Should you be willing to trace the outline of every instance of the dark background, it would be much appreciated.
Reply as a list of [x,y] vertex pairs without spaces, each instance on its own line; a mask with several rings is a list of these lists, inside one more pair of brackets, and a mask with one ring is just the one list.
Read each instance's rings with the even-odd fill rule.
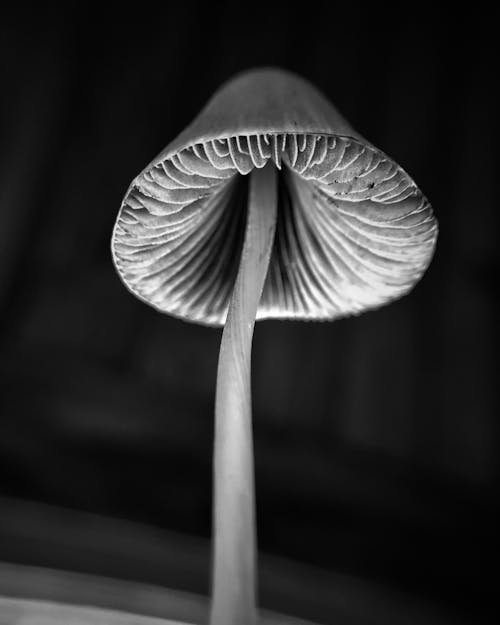
[[[264,322],[257,324],[253,353],[254,417],[260,550],[412,593],[471,623],[487,622],[493,613],[493,547],[499,448],[496,387],[496,280],[498,272],[498,108],[492,91],[498,75],[491,17],[477,9],[448,12],[335,6],[331,2],[289,7],[180,2],[160,8],[144,3],[129,9],[91,9],[68,1],[63,12],[34,14],[23,6],[8,13],[0,25],[1,100],[0,123],[0,515],[21,500],[94,513],[205,538],[210,534],[212,412],[220,332],[163,316],[130,296],[114,273],[109,250],[111,231],[123,195],[132,178],[193,118],[215,89],[235,72],[259,65],[279,65],[307,77],[333,101],[360,133],[400,162],[432,202],[441,227],[437,250],[427,274],[410,295],[381,310],[334,323]],[[0,524],[0,560],[45,564],[162,583],[161,571],[150,564],[130,570],[119,562],[72,558],[70,548],[39,553]],[[183,581],[185,588],[206,591],[208,568],[199,584]]]

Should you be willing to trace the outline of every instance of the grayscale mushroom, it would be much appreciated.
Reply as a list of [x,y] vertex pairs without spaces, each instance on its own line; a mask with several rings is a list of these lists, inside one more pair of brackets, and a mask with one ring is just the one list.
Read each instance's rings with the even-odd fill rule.
[[260,69],[241,74],[218,90],[196,119],[134,179],[124,198],[113,233],[112,248],[115,265],[126,287],[137,297],[162,312],[191,321],[215,326],[224,325],[217,374],[214,455],[214,555],[213,559],[211,625],[253,625],[257,622],[255,567],[256,554],[250,368],[252,338],[255,319],[289,318],[309,320],[332,320],[376,308],[409,292],[429,265],[436,242],[437,226],[430,204],[407,173],[390,158],[359,135],[309,82],[279,69]]

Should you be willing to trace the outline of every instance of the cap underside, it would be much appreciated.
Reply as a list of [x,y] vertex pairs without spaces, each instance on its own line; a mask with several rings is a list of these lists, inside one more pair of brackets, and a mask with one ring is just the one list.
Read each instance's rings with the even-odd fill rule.
[[405,171],[376,148],[351,137],[320,134],[268,133],[217,138],[189,146],[151,166],[135,179],[124,199],[114,231],[112,245],[115,264],[124,283],[135,295],[161,311],[193,321],[216,325],[224,323],[238,265],[245,223],[247,174],[271,160],[280,168],[278,218],[274,246],[257,318],[333,319],[375,308],[408,292],[423,274],[431,259],[437,235],[437,224],[430,205]]

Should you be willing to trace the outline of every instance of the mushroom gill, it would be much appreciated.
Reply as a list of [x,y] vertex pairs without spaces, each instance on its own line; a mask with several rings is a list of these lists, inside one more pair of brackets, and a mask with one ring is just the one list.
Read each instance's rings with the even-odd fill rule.
[[137,177],[125,197],[114,234],[114,253],[116,265],[125,284],[133,293],[162,311],[194,321],[216,325],[224,324],[235,277],[244,228],[246,197],[246,176],[255,168],[262,168],[270,159],[281,170],[278,199],[278,221],[269,269],[257,315],[258,319],[271,318],[331,319],[357,313],[395,299],[409,291],[429,264],[438,230],[429,203],[405,171],[379,150],[352,137],[303,133],[265,133],[218,138],[194,144],[153,165]]

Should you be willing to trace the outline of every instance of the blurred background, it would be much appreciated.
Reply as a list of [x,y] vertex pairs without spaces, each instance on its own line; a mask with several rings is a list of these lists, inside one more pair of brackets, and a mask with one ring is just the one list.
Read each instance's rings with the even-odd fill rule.
[[[272,558],[285,558],[325,574],[343,574],[430,602],[459,622],[486,623],[492,618],[496,490],[498,484],[497,319],[495,276],[498,272],[498,109],[493,94],[496,42],[486,14],[461,10],[426,13],[413,6],[407,13],[322,2],[293,9],[267,3],[266,9],[223,2],[93,10],[85,3],[67,2],[59,12],[10,9],[0,23],[0,217],[0,561],[52,567],[207,592],[211,502],[212,419],[220,330],[193,325],[160,314],[129,295],[114,272],[109,251],[111,231],[122,197],[133,177],[186,126],[220,84],[243,68],[274,64],[302,74],[323,91],[359,132],[401,164],[429,197],[441,225],[437,251],[426,276],[410,295],[384,309],[334,323],[262,322],[256,326],[253,355],[254,411],[259,547]],[[204,545],[192,566],[163,562],[160,536],[183,536],[188,544]],[[296,598],[269,594],[263,589],[262,601],[272,606],[328,622],[319,595],[305,607]],[[125,522],[129,538],[113,542]]]

